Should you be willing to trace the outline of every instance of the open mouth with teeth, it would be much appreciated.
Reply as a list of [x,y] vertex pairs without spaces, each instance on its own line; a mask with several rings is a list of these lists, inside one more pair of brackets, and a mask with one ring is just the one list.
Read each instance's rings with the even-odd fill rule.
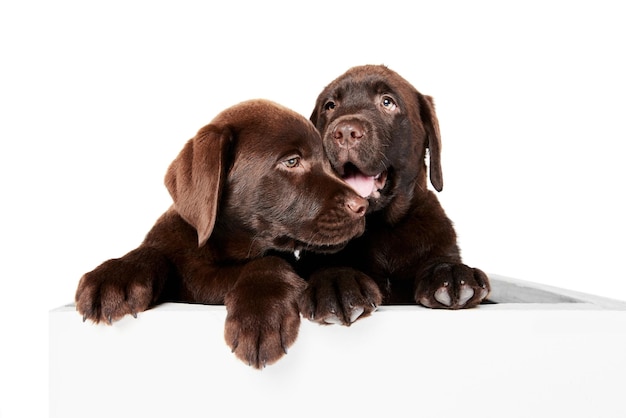
[[343,168],[343,172],[342,179],[356,191],[363,198],[380,198],[380,191],[384,188],[387,177],[387,170],[383,171],[374,175],[369,175],[362,172],[354,165],[348,162]]

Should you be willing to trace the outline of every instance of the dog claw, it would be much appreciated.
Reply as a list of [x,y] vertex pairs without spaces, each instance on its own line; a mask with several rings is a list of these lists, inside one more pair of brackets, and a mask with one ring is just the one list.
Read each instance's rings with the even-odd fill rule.
[[112,317],[110,314],[107,318],[107,323],[108,321],[109,325],[112,325]]
[[[441,287],[443,288],[440,288],[435,292],[434,297],[438,302],[445,306],[451,307],[451,299],[450,295],[445,287]],[[445,282],[443,286],[447,286],[447,282]]]
[[335,314],[324,319],[324,322],[328,324],[336,324],[341,325],[342,323],[342,322]]
[[136,319],[138,316],[136,312],[132,312],[131,315]]
[[352,323],[354,322],[363,314],[364,310],[363,308],[359,308],[354,310],[353,310],[350,315],[350,323]]
[[466,304],[474,295],[475,293],[473,289],[468,286],[464,285],[461,290],[460,293],[459,297],[458,304],[462,306]]
[[85,322],[86,322],[86,321],[88,317],[88,316],[86,313],[84,314],[83,315],[82,321]]

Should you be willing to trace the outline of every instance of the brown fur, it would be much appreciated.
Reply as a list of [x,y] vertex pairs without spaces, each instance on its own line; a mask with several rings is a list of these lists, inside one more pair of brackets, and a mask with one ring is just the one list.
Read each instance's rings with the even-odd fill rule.
[[[366,218],[366,232],[337,254],[329,257],[307,256],[300,265],[302,273],[311,276],[309,288],[301,301],[302,313],[320,323],[337,323],[348,324],[371,313],[380,303],[393,304],[420,303],[428,307],[456,309],[477,306],[490,292],[488,277],[483,272],[462,263],[454,229],[434,193],[427,189],[427,171],[434,189],[440,192],[444,186],[440,161],[441,143],[438,123],[432,98],[421,94],[407,81],[386,66],[367,65],[352,68],[329,84],[319,95],[310,119],[321,133],[326,152],[335,170],[347,179],[351,176],[378,176],[373,193],[368,194],[369,206]],[[429,170],[425,163],[429,156]]]
[[107,261],[81,278],[75,297],[77,309],[85,319],[110,324],[128,314],[134,315],[162,302],[171,301],[227,305],[225,339],[238,358],[257,368],[276,362],[296,340],[300,323],[297,300],[306,285],[281,254],[299,250],[331,252],[342,248],[348,240],[362,233],[367,203],[334,174],[324,154],[319,134],[308,120],[292,111],[268,101],[256,100],[242,103],[224,111],[187,143],[167,171],[165,182],[175,204],[159,218],[139,247],[120,258]]

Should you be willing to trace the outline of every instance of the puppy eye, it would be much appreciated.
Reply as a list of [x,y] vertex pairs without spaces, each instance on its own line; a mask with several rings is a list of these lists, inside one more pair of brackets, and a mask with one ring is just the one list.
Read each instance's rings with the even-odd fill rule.
[[282,161],[282,163],[285,167],[290,168],[295,168],[299,166],[300,166],[300,157],[296,156],[294,156]]
[[333,110],[336,106],[336,104],[332,101],[327,101],[324,106],[324,110],[329,111],[329,110]]
[[395,102],[391,97],[387,96],[383,96],[381,100],[381,104],[385,109],[387,111],[392,111],[396,110],[397,106]]

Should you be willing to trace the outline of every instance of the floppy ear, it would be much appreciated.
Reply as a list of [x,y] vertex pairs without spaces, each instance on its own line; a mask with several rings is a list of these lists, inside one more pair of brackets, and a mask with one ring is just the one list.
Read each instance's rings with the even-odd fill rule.
[[198,236],[198,245],[201,246],[205,244],[212,232],[217,214],[218,205],[222,184],[226,176],[227,165],[226,160],[232,135],[230,129],[218,127],[214,125],[207,125],[199,131],[196,136],[188,141],[174,161],[170,165],[165,177],[165,184],[173,199],[175,208],[182,218],[196,229]]
[[317,129],[318,110],[319,104],[319,98],[316,103],[315,107],[309,119],[313,124]]
[[430,179],[431,183],[437,191],[441,191],[443,187],[443,181],[441,163],[441,140],[438,121],[435,113],[434,102],[431,96],[422,95],[418,93],[420,106],[420,115],[426,131],[427,137],[427,145],[429,152]]

